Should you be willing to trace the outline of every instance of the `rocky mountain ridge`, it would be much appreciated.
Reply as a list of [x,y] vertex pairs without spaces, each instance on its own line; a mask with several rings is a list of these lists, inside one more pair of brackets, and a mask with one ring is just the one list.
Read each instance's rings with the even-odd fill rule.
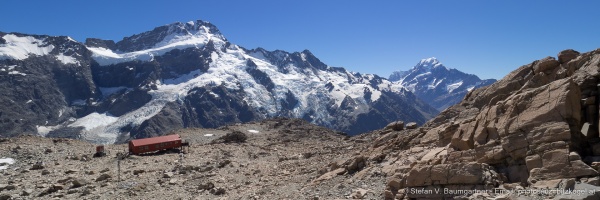
[[248,50],[228,42],[216,27],[210,23],[198,20],[186,23],[175,23],[155,28],[154,30],[127,37],[118,42],[99,39],[87,39],[84,45],[68,37],[60,37],[11,33],[0,33],[0,84],[3,94],[0,100],[0,127],[4,130],[3,135],[35,134],[44,136],[77,138],[102,143],[124,142],[128,139],[154,136],[185,127],[217,127],[228,124],[277,117],[301,118],[316,124],[353,134],[361,133],[379,128],[392,121],[399,119],[423,123],[438,112],[401,86],[375,75],[354,73],[343,69],[328,66],[307,50],[301,52],[269,51],[260,48]]
[[403,86],[427,103],[441,111],[461,101],[467,93],[474,89],[489,85],[495,82],[495,79],[488,79],[482,80],[475,75],[462,72],[452,68],[447,68],[438,60],[434,57],[423,59],[416,65],[407,71],[398,71],[394,72],[389,76],[389,80]]

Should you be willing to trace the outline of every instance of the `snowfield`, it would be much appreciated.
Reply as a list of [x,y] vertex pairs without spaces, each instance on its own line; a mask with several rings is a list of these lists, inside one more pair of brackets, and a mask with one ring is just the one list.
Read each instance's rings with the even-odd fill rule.
[[27,58],[31,55],[42,56],[47,55],[54,49],[54,45],[48,45],[44,46],[45,42],[37,39],[31,36],[20,37],[16,35],[12,34],[8,34],[2,37],[6,42],[6,44],[0,44],[0,59],[9,59],[22,60]]
[[1,158],[0,161],[0,170],[4,170],[8,168],[8,165],[14,164],[15,162],[15,160],[11,158]]
[[62,53],[59,53],[56,57],[56,59],[60,61],[64,64],[79,64],[79,63],[76,58],[75,58],[71,56],[66,56]]

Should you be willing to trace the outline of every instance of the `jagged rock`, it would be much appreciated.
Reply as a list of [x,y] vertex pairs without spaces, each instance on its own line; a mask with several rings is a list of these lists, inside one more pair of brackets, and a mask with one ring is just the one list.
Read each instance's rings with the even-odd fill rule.
[[26,189],[22,191],[20,195],[23,196],[28,196],[32,194],[33,192],[33,190],[31,189]]
[[29,170],[36,170],[43,169],[45,168],[42,162],[38,162],[32,166]]
[[558,61],[551,57],[547,57],[543,59],[538,61],[533,67],[534,72],[536,73],[543,72],[555,69],[557,67],[560,65],[559,61]]
[[72,180],[72,188],[78,188],[89,184],[89,182],[87,180],[79,178],[76,178]]
[[106,180],[110,178],[111,178],[111,176],[107,174],[102,174],[94,180],[97,182],[98,182]]
[[459,150],[466,150],[473,149],[474,147],[474,143],[473,136],[474,138],[475,129],[477,126],[477,121],[474,121],[469,123],[461,124],[458,131],[452,136],[451,142],[451,146]]
[[61,184],[65,184],[69,181],[75,178],[72,176],[68,176],[68,177],[61,179],[60,178],[57,182]]
[[245,133],[238,131],[235,131],[228,133],[213,142],[214,143],[222,142],[223,143],[242,143],[246,141],[247,140],[247,136]]
[[214,188],[214,184],[211,182],[204,182],[200,184],[199,183],[198,188],[200,190],[209,190]]
[[570,152],[569,155],[569,161],[581,160],[581,156],[576,152]]
[[386,129],[390,129],[395,131],[399,131],[404,130],[404,122],[402,121],[395,121],[397,122],[393,122],[389,124],[384,128]]
[[138,175],[145,172],[145,170],[141,169],[135,169],[137,170],[133,170],[133,174],[136,175]]
[[388,190],[385,190],[384,193],[384,199],[387,200],[394,200],[395,198],[395,196],[392,191]]
[[421,140],[422,145],[423,144],[434,143],[434,142],[438,144],[438,146],[444,146],[448,144],[451,140],[453,136],[458,129],[460,125],[451,123],[446,123],[434,128],[433,128],[426,132],[426,133]]
[[163,178],[170,178],[174,176],[174,173],[172,172],[165,172],[167,173],[163,173]]
[[8,184],[0,184],[0,191],[7,190],[12,190],[16,189],[16,186]]
[[317,184],[323,181],[331,179],[339,175],[346,173],[346,168],[339,168],[332,171],[326,173],[322,175],[316,179],[311,183],[316,184]]
[[576,180],[572,178],[570,179],[562,179],[557,188],[562,190],[569,191],[573,191],[576,183]]
[[59,184],[54,184],[49,187],[43,192],[38,195],[38,197],[41,197],[64,189],[64,186]]
[[398,136],[399,135],[391,132],[387,132],[386,134],[376,139],[373,143],[373,147],[376,148],[384,144],[384,143],[389,141],[394,138]]
[[530,171],[535,168],[540,168],[544,165],[542,165],[542,160],[540,156],[536,154],[537,155],[533,155],[527,156],[526,161],[526,165],[528,169],[528,171]]
[[85,189],[81,192],[82,194],[81,195],[83,196],[91,194],[91,190],[89,189]]
[[7,194],[0,194],[0,200],[9,200],[13,197],[11,195]]
[[353,190],[352,194],[349,196],[353,199],[363,199],[367,193],[368,191],[368,190],[360,188],[356,188],[358,189]]
[[410,122],[406,124],[406,129],[416,129],[418,127],[416,122]]
[[396,191],[402,188],[404,188],[404,179],[406,178],[404,174],[395,174],[387,180],[387,189],[391,191]]
[[447,151],[446,148],[442,147],[438,147],[440,148],[435,148],[427,152],[424,156],[419,159],[422,161],[429,161],[437,158],[443,156],[447,155]]
[[344,163],[341,165],[345,166],[346,170],[351,173],[358,171],[359,171],[365,167],[367,158],[363,156],[358,156],[354,158],[349,160],[348,160]]
[[218,163],[218,168],[222,168],[230,164],[231,162],[230,160],[226,159],[227,160],[223,160]]
[[204,167],[198,167],[198,170],[196,171],[203,172],[207,172],[212,170],[213,168],[213,166],[206,166]]
[[210,193],[214,195],[222,195],[226,193],[226,192],[225,188],[220,187],[216,187],[211,189],[210,188]]

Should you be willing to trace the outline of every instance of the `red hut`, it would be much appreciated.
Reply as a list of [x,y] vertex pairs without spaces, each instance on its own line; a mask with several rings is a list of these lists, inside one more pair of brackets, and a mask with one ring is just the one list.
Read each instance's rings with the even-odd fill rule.
[[169,135],[157,137],[140,139],[132,140],[129,143],[129,153],[137,155],[145,153],[168,149],[179,148],[183,146],[187,146],[187,144],[182,143],[181,137],[177,134]]

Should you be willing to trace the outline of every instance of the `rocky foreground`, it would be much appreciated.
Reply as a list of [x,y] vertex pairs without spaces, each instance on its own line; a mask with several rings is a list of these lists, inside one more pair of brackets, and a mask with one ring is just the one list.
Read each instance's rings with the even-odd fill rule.
[[[0,199],[158,199],[317,199],[358,198],[381,199],[385,185],[385,175],[379,171],[359,170],[368,165],[365,159],[354,160],[336,167],[345,166],[344,170],[335,170],[331,174],[329,164],[336,160],[346,160],[366,149],[367,143],[357,138],[350,138],[322,127],[318,127],[301,120],[275,119],[260,122],[234,125],[217,129],[186,129],[175,132],[192,144],[185,154],[170,152],[141,156],[130,156],[121,161],[120,183],[117,166],[116,154],[126,151],[127,144],[107,145],[108,157],[93,157],[96,145],[81,141],[68,139],[56,139],[31,136],[3,139],[0,148],[0,158],[13,158],[16,163],[5,166],[9,169],[0,171]],[[224,136],[233,133],[242,133],[248,138],[244,140],[235,137],[224,140]]]
[[558,59],[548,57],[523,66],[512,72],[501,80],[489,86],[471,91],[462,102],[449,108],[417,130],[402,131],[382,130],[371,133],[382,135],[370,144],[370,148],[357,157],[365,157],[370,161],[381,160],[380,164],[366,166],[381,169],[387,176],[385,199],[565,199],[600,199],[599,175],[600,161],[600,139],[598,134],[600,49],[582,54],[573,50],[559,52]]
[[[150,199],[341,199],[351,198],[378,199],[600,199],[600,156],[599,117],[600,49],[582,54],[571,49],[560,52],[557,59],[550,57],[522,66],[494,84],[469,92],[462,102],[447,109],[421,127],[411,123],[393,123],[383,129],[353,137],[347,137],[302,121],[278,119],[246,124],[240,124],[219,129],[190,129],[177,131],[193,145],[181,161],[178,152],[144,156],[131,156],[122,162],[121,182],[118,182],[115,154],[126,149],[126,145],[109,145],[110,157],[91,158],[94,145],[79,141],[33,137],[21,137],[2,140],[0,157],[14,158],[17,162],[8,165],[0,179],[0,199],[60,198],[79,199]],[[242,137],[222,137],[237,131],[245,133],[247,140],[243,141]]]

